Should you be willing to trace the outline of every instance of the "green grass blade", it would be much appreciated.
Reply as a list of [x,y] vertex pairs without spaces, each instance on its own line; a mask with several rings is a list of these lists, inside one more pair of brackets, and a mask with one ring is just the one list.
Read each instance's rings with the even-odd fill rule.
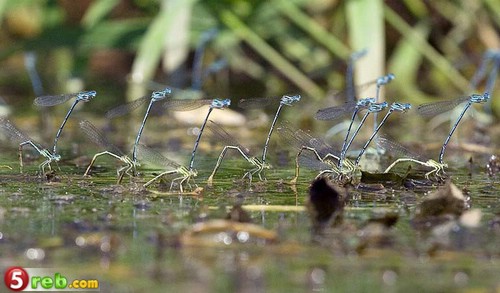
[[[401,39],[398,43],[388,62],[388,72],[397,72],[397,77],[394,81],[394,86],[409,100],[407,101],[413,104],[421,104],[430,100],[416,85],[417,74],[423,59],[423,55],[413,46],[411,42],[406,39]],[[428,22],[421,22],[414,27],[422,36],[427,36],[429,33],[431,28]]]
[[7,4],[7,0],[0,0],[0,20],[1,22],[6,11]]
[[354,51],[359,51],[365,49],[369,50],[367,55],[356,62],[356,82],[359,84],[372,80],[384,74],[385,54],[385,37],[383,13],[383,0],[358,0],[356,1],[348,1],[346,4],[346,13],[349,32],[349,36],[351,47]]
[[484,2],[488,8],[489,9],[491,10],[493,17],[498,26],[500,26],[500,6],[498,2],[498,0],[484,0]]
[[315,99],[323,98],[324,92],[322,89],[306,76],[287,60],[247,26],[233,13],[226,9],[221,12],[220,16],[223,23],[235,33],[238,37],[244,41],[250,46],[272,65],[276,68],[290,80],[294,83],[309,96]]
[[84,28],[88,29],[94,27],[98,23],[103,20],[120,1],[121,0],[100,0],[98,1],[94,1],[85,14],[81,22]]
[[190,47],[189,48],[190,29],[191,17],[192,19],[193,2],[181,0],[168,0],[166,9],[171,11],[175,9],[176,13],[170,16],[172,23],[176,24],[165,28],[165,34],[169,36],[164,42],[163,67],[165,72],[169,74],[184,63],[189,53]]
[[281,0],[277,2],[277,9],[285,15],[295,24],[308,33],[310,37],[327,48],[331,53],[343,59],[349,58],[350,53],[350,49],[340,40],[333,35],[320,25],[313,19],[303,12],[292,2],[288,0]]
[[196,2],[196,0],[185,0],[183,1],[175,1],[173,5],[169,5],[167,10],[164,4],[161,10],[151,23],[138,48],[136,57],[132,66],[131,75],[131,82],[128,91],[127,96],[131,98],[144,95],[145,91],[145,81],[152,80],[161,58],[164,48],[167,28],[175,24],[174,21],[177,10],[184,5]]
[[468,84],[469,86],[469,81],[465,78],[440,54],[432,47],[420,33],[409,25],[395,12],[390,8],[387,5],[384,10],[387,21],[398,31],[438,69],[440,71],[445,75],[456,88],[465,93],[469,91]]

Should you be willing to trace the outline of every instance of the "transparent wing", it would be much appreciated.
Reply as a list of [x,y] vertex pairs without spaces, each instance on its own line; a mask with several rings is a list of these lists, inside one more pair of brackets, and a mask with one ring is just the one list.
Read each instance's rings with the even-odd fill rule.
[[356,106],[357,101],[353,101],[341,105],[325,108],[318,110],[315,116],[316,120],[335,120],[344,118],[352,114]]
[[386,137],[379,137],[376,141],[377,146],[385,150],[389,155],[394,157],[397,158],[409,158],[418,160],[426,162],[428,160],[421,155],[411,151],[402,145]]
[[82,130],[92,142],[110,152],[114,153],[119,156],[124,156],[124,153],[108,140],[90,121],[86,120],[83,120],[79,123]]
[[167,158],[161,154],[161,153],[146,146],[141,144],[140,143],[137,147],[137,152],[139,160],[143,160],[150,164],[151,164],[158,167],[165,168],[171,167],[177,169],[181,167],[181,165]]
[[417,111],[421,116],[426,117],[431,117],[436,115],[450,110],[456,107],[460,104],[468,100],[470,96],[464,96],[451,100],[442,101],[430,103],[423,104],[418,106]]
[[77,93],[74,93],[70,94],[57,95],[47,96],[42,96],[35,98],[34,103],[37,106],[47,107],[57,105],[63,103],[79,94]]
[[290,126],[290,122],[285,121],[278,126],[277,130],[279,134],[286,143],[291,144],[298,150],[304,146],[310,147],[315,149],[321,157],[331,154],[338,157],[339,153],[323,140],[319,138],[315,138],[308,133],[300,129],[296,129]]
[[308,150],[304,150],[299,157],[299,167],[305,167],[312,170],[322,171],[325,170],[337,170],[336,166],[331,165],[321,161],[316,157],[314,153]]
[[262,108],[267,106],[280,104],[279,103],[282,97],[271,97],[267,98],[257,98],[241,99],[238,104],[239,107],[246,109]]
[[148,96],[144,96],[128,103],[120,105],[107,111],[104,116],[108,119],[112,119],[116,117],[122,116],[133,111],[134,110],[138,108],[142,105],[148,100],[151,98]]
[[210,131],[220,142],[226,146],[234,146],[240,148],[243,153],[249,157],[251,157],[250,151],[239,143],[236,138],[224,130],[220,125],[216,123],[211,120],[209,120],[210,124],[207,124],[207,127]]
[[169,99],[171,100],[167,100],[162,103],[163,108],[176,111],[188,111],[192,110],[197,109],[205,105],[209,105],[211,104],[213,100],[209,99],[195,100],[181,100]]

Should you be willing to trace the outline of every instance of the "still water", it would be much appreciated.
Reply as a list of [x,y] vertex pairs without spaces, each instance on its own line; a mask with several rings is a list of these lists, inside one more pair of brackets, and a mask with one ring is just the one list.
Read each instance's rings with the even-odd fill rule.
[[[408,291],[457,291],[471,289],[492,291],[499,290],[500,258],[499,190],[498,177],[489,178],[482,165],[477,167],[471,177],[466,170],[452,170],[451,179],[470,199],[471,208],[479,208],[482,214],[479,226],[472,228],[459,226],[442,238],[414,227],[411,220],[419,203],[428,193],[437,189],[438,185],[392,186],[371,185],[350,189],[348,203],[344,212],[344,228],[329,235],[320,243],[311,241],[311,222],[304,206],[310,182],[316,174],[310,171],[303,171],[296,187],[286,184],[293,174],[293,166],[267,171],[267,182],[255,182],[250,192],[246,181],[238,180],[249,166],[235,159],[226,162],[213,187],[206,187],[203,181],[207,174],[200,174],[196,182],[205,189],[198,195],[168,194],[168,186],[155,185],[147,190],[141,186],[156,171],[148,170],[132,180],[125,178],[123,185],[116,185],[114,162],[103,160],[96,175],[89,178],[82,177],[85,167],[73,168],[63,165],[54,182],[43,182],[36,176],[37,162],[29,163],[24,175],[18,175],[17,162],[11,160],[12,170],[0,169],[0,267],[49,268],[64,275],[84,280],[98,280],[100,292],[257,292]],[[196,223],[207,223],[224,218],[234,204],[241,204],[251,217],[252,223],[275,235],[272,241],[259,234],[238,234],[229,228],[186,240],[185,235],[191,231]],[[374,238],[367,238],[366,221],[378,213],[392,213],[400,216],[395,226]],[[2,292],[8,291],[2,284]]]

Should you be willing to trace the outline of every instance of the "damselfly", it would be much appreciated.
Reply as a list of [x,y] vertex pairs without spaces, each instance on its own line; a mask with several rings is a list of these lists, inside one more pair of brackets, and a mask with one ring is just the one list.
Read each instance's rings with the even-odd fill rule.
[[157,180],[167,175],[176,174],[181,176],[174,178],[171,182],[170,191],[173,187],[173,184],[177,181],[179,181],[179,189],[182,194],[183,190],[183,183],[189,183],[190,179],[197,176],[197,170],[191,170],[167,158],[160,153],[144,145],[139,144],[137,148],[138,156],[140,160],[143,160],[153,165],[166,169],[171,169],[162,172],[144,184],[144,188],[150,185]]
[[228,150],[235,150],[247,161],[256,167],[245,173],[244,178],[248,177],[251,184],[253,175],[256,173],[258,174],[260,179],[262,180],[260,173],[263,169],[269,169],[270,167],[268,164],[264,163],[254,156],[250,154],[249,150],[240,145],[238,141],[234,137],[228,133],[218,124],[212,121],[208,126],[209,129],[215,137],[225,145],[219,156],[216,164],[211,174],[207,180],[207,182],[210,186],[213,182],[213,179],[221,164]]
[[84,176],[88,176],[93,165],[98,157],[105,155],[111,156],[124,163],[125,165],[117,169],[117,184],[120,184],[125,174],[131,176],[130,171],[134,168],[135,164],[132,160],[119,149],[108,140],[89,120],[80,121],[80,127],[82,130],[92,142],[106,150],[94,155],[91,161],[84,174]]
[[439,113],[444,112],[450,110],[454,108],[460,104],[466,102],[464,107],[456,121],[452,127],[442,146],[439,156],[439,163],[443,164],[444,153],[449,142],[459,123],[463,117],[466,111],[470,108],[472,104],[477,103],[483,103],[489,100],[490,96],[489,93],[484,93],[483,95],[477,94],[473,94],[469,96],[463,96],[452,100],[423,104],[419,106],[417,110],[419,114],[425,117],[433,116]]
[[34,105],[39,106],[45,107],[54,106],[63,103],[74,97],[76,97],[75,101],[73,102],[57,132],[54,141],[53,150],[52,152],[54,155],[57,154],[57,146],[58,140],[66,123],[77,104],[81,101],[84,102],[88,102],[96,96],[96,91],[81,91],[83,92],[76,93],[59,95],[51,96],[43,96],[37,97],[34,101]]
[[400,144],[389,139],[384,137],[379,137],[376,143],[378,147],[385,150],[389,155],[396,156],[401,156],[397,159],[383,171],[387,174],[393,167],[400,163],[405,162],[413,162],[432,169],[432,170],[424,174],[428,180],[431,174],[435,174],[436,176],[440,176],[444,174],[444,170],[447,166],[447,164],[441,164],[434,160],[430,159],[426,159],[420,155],[412,152]]
[[0,130],[9,140],[19,144],[19,152],[20,172],[23,173],[23,167],[22,150],[23,146],[28,145],[32,146],[41,156],[45,157],[45,161],[41,163],[39,167],[40,171],[40,175],[44,175],[46,165],[51,170],[50,162],[57,162],[61,159],[60,155],[51,153],[51,152],[39,144],[31,138],[26,134],[21,131],[13,124],[8,119],[4,118],[0,118]]

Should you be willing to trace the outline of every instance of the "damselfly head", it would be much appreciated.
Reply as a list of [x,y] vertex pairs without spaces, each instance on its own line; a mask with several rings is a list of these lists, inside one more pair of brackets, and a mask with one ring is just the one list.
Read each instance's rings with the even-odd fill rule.
[[372,97],[368,97],[370,98],[365,98],[361,99],[357,102],[357,106],[360,107],[368,107],[372,104],[376,102],[376,99]]
[[92,90],[93,91],[85,91],[78,93],[77,98],[77,100],[87,102],[89,101],[96,96],[96,91]]
[[381,103],[376,103],[372,104],[368,107],[368,111],[371,112],[379,112],[383,110],[388,107],[388,103],[387,102],[383,102]]
[[171,94],[171,89],[169,88],[165,88],[164,90],[159,91],[155,91],[151,94],[151,98],[154,102],[155,101],[161,100],[165,98]]
[[396,102],[391,104],[391,110],[395,111],[404,112],[405,112],[411,109],[411,104],[407,103],[400,103]]
[[487,102],[489,100],[490,96],[491,95],[487,92],[486,91],[483,95],[477,94],[472,94],[470,97],[470,101],[473,103],[480,103]]
[[300,95],[291,95],[293,96],[284,95],[281,99],[281,103],[289,106],[296,102],[300,101],[301,97]]
[[388,74],[377,79],[377,86],[385,85],[391,82],[395,77],[395,75],[391,73]]
[[231,103],[231,100],[229,99],[219,100],[221,99],[214,99],[212,102],[211,106],[212,108],[216,108],[220,109],[229,107]]

